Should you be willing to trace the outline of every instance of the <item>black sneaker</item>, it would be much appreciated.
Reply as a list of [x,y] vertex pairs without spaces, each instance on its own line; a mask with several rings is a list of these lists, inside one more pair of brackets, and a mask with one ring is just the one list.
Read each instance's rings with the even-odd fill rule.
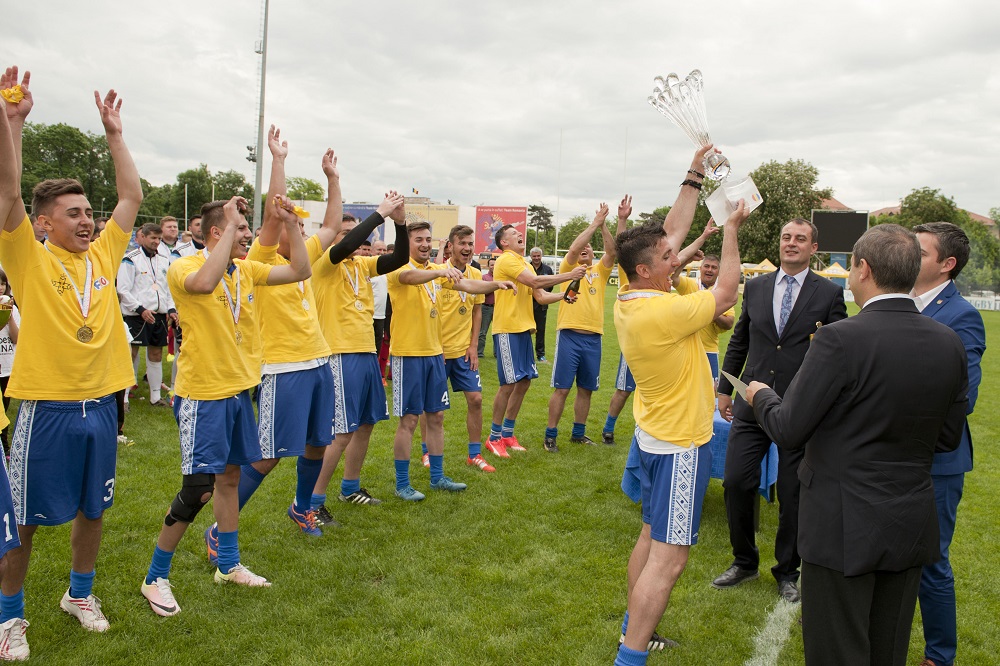
[[325,503],[315,510],[315,516],[317,524],[324,527],[341,527],[340,523],[332,516],[325,505]]
[[583,434],[583,436],[579,438],[571,437],[569,442],[576,444],[588,445],[592,446],[597,444],[587,436]]
[[359,490],[346,496],[342,494],[339,495],[339,501],[355,504],[370,505],[374,506],[379,505],[383,502],[382,501],[371,496],[369,492],[364,488],[360,488]]
[[604,431],[606,432],[602,432],[602,440],[605,445],[615,445],[616,443],[614,436],[614,431],[610,432]]
[[[662,636],[654,631],[647,645],[647,651],[651,652],[656,651],[660,651],[666,648],[675,648],[680,646],[677,642]],[[624,645],[625,635],[621,634],[619,641],[619,646]]]
[[559,449],[556,443],[556,439],[551,437],[545,437],[543,443],[544,450],[548,452],[554,453],[558,453]]

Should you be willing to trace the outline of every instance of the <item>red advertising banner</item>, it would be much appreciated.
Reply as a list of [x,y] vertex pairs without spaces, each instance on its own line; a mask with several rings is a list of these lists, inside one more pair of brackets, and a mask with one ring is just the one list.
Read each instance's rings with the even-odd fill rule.
[[497,252],[495,241],[495,234],[504,225],[512,225],[522,234],[526,234],[527,207],[500,207],[476,206],[475,241],[475,253],[492,252]]

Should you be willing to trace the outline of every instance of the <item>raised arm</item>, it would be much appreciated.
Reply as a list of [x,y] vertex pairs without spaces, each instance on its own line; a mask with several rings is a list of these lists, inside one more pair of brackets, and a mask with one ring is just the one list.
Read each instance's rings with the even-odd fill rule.
[[599,227],[603,227],[610,208],[603,201],[599,206],[595,213],[595,217],[589,226],[574,239],[570,246],[564,259],[571,266],[577,264],[580,255],[590,241]]
[[[20,87],[23,98],[17,103],[0,101],[4,108],[4,125],[0,130],[0,189],[0,220],[6,230],[12,232],[20,225],[27,215],[21,197],[21,184],[22,162],[21,157],[23,128],[25,120],[33,106],[33,98],[29,89],[30,72],[25,72]],[[18,85],[18,68],[13,66],[6,69],[0,79],[0,89],[11,88]]]
[[[346,234],[342,240],[330,247],[328,255],[331,263],[335,264],[339,263],[353,254],[378,226],[382,224],[386,218],[392,218],[396,222],[397,236],[397,248],[400,240],[399,232],[402,225],[402,237],[406,238],[405,223],[404,197],[391,190],[379,205],[376,211]],[[401,209],[401,213],[396,210]]]
[[610,232],[606,225],[602,225],[601,229],[605,252],[602,258],[602,262],[608,268],[612,268],[617,258],[617,247],[615,241],[617,234],[622,233],[627,227],[627,221],[632,212],[631,197],[627,193],[619,204],[617,214],[617,225],[614,237]]
[[110,154],[114,163],[118,201],[112,215],[114,220],[125,233],[131,234],[143,198],[140,177],[131,155],[124,141],[120,112],[122,101],[114,90],[110,90],[102,101],[98,91],[94,91],[95,99],[105,131]]
[[[195,272],[188,275],[184,281],[184,288],[188,293],[199,294],[211,294],[224,276],[231,259],[230,254],[238,227],[245,222],[243,215],[248,209],[247,201],[241,197],[234,197],[222,207],[227,224],[219,240],[215,246],[215,251],[211,252],[202,266]],[[210,231],[206,229],[206,236]]]
[[[682,247],[691,225],[697,208],[701,187],[688,184],[683,184],[673,205],[665,218],[663,226],[667,234],[670,246],[674,248]],[[705,156],[714,149],[711,144],[697,150],[683,181],[692,181],[700,185],[704,179],[701,173]]]
[[710,292],[715,296],[716,306],[714,317],[718,317],[735,305],[738,298],[738,290],[741,271],[741,266],[738,242],[738,231],[749,215],[745,202],[741,199],[736,210],[729,217],[724,234],[720,263],[720,269],[715,289]]
[[284,226],[289,245],[289,265],[276,266],[271,269],[267,281],[268,285],[280,285],[307,279],[311,276],[311,267],[308,254],[299,226],[299,220],[294,210],[295,206],[286,196],[278,195],[269,198],[269,205],[275,209],[274,213],[280,219]]
[[[288,153],[288,146],[287,141],[282,141],[280,135],[280,128],[276,128],[273,124],[269,126],[267,141],[272,160],[267,196],[270,201],[277,195],[283,196],[287,194],[285,164]],[[278,245],[283,221],[278,217],[276,206],[265,204],[263,214],[260,235],[258,241],[261,246],[269,247]]]
[[322,249],[326,250],[332,243],[341,230],[343,217],[343,201],[340,183],[340,175],[337,166],[338,159],[333,149],[327,149],[322,158],[322,169],[327,178],[328,190],[327,204],[322,225],[317,234],[320,239]]
[[680,264],[674,274],[674,280],[687,265],[696,258],[702,247],[709,237],[719,232],[719,228],[715,226],[713,218],[710,218],[703,232],[689,245],[683,248],[677,255]]

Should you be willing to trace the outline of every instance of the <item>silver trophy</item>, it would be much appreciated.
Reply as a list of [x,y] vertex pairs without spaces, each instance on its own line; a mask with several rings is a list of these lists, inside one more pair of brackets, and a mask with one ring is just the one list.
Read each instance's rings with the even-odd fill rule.
[[[705,146],[712,143],[709,133],[707,115],[703,95],[703,76],[700,70],[695,69],[682,80],[676,73],[671,73],[665,77],[655,76],[653,94],[648,97],[648,103],[683,130],[696,146]],[[730,165],[728,159],[720,154],[711,151],[705,158],[705,174],[715,180],[724,181],[730,173]]]

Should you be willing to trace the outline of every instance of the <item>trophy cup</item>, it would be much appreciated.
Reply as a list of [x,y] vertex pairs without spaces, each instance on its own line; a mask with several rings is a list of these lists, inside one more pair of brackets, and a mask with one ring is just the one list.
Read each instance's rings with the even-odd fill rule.
[[[695,69],[682,80],[673,72],[665,77],[659,76],[655,77],[653,94],[648,97],[648,103],[684,131],[696,146],[705,146],[711,143],[703,94],[703,76],[700,70]],[[705,174],[717,181],[724,181],[731,171],[728,159],[721,154],[710,152],[705,159]]]

